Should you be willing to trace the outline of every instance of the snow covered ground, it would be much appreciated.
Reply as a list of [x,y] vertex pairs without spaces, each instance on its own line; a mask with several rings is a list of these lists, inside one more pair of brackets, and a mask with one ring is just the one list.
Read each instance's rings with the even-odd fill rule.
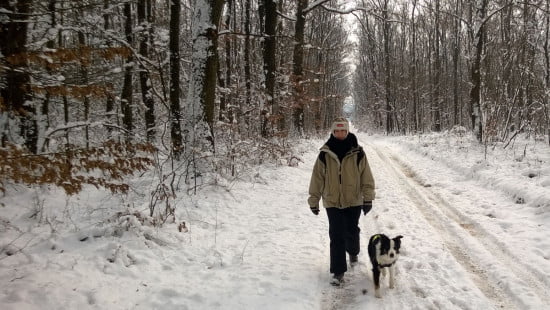
[[[256,168],[249,178],[220,187],[205,188],[196,196],[179,195],[177,202],[177,222],[160,228],[140,224],[140,216],[115,214],[128,206],[147,213],[147,196],[114,197],[92,188],[75,197],[66,198],[59,190],[13,188],[0,201],[0,309],[382,309],[549,309],[550,302],[550,148],[542,143],[519,139],[506,149],[479,146],[469,138],[446,134],[406,137],[370,136],[358,133],[359,142],[364,146],[377,183],[377,198],[372,211],[360,220],[363,252],[359,256],[360,264],[346,274],[346,284],[340,288],[330,287],[327,217],[323,210],[318,217],[310,212],[306,202],[310,173],[322,140],[310,140],[297,147],[297,155],[304,161],[296,167],[264,165]],[[380,232],[393,236],[403,234],[402,253],[397,266],[397,287],[391,291],[383,281],[381,300],[374,297],[366,244],[369,236]],[[137,180],[134,192],[145,194],[150,191],[146,180]],[[178,232],[177,223],[185,221],[188,232]]]

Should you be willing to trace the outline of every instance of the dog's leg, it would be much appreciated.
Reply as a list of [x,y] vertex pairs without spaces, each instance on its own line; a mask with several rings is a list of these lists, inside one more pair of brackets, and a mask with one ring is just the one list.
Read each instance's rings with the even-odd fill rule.
[[384,267],[386,268],[381,268],[381,274],[384,279],[387,275],[387,271],[386,269],[388,268]]
[[380,268],[377,266],[376,266],[372,268],[373,273],[373,277],[375,289],[375,297],[380,298],[381,298],[380,289]]
[[389,267],[389,286],[392,290],[395,286],[395,265],[393,265]]

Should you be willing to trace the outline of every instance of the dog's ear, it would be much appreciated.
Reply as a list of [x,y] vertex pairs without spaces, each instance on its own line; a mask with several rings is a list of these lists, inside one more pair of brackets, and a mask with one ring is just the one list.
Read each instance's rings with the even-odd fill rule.
[[392,239],[394,241],[395,247],[398,251],[399,250],[401,243],[401,238],[403,238],[403,236],[402,235],[398,235],[398,236]]
[[380,234],[375,234],[377,235],[372,235],[370,239],[369,240],[369,249],[371,246],[375,247],[382,242],[382,238]]

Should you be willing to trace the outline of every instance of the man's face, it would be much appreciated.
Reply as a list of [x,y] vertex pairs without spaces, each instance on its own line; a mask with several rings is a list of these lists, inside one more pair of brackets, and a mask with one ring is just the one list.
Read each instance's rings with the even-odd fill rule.
[[348,135],[348,131],[347,130],[343,130],[335,129],[333,133],[334,137],[340,140],[344,140],[347,136]]

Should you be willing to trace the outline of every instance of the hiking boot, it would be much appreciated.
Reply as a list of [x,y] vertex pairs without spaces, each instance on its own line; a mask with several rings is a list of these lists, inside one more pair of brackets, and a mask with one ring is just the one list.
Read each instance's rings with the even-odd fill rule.
[[330,284],[334,286],[340,286],[344,281],[344,273],[340,273],[338,274],[334,274],[332,280],[331,278]]
[[357,265],[358,261],[358,256],[356,255],[351,255],[349,256],[350,266],[354,267],[353,266]]

